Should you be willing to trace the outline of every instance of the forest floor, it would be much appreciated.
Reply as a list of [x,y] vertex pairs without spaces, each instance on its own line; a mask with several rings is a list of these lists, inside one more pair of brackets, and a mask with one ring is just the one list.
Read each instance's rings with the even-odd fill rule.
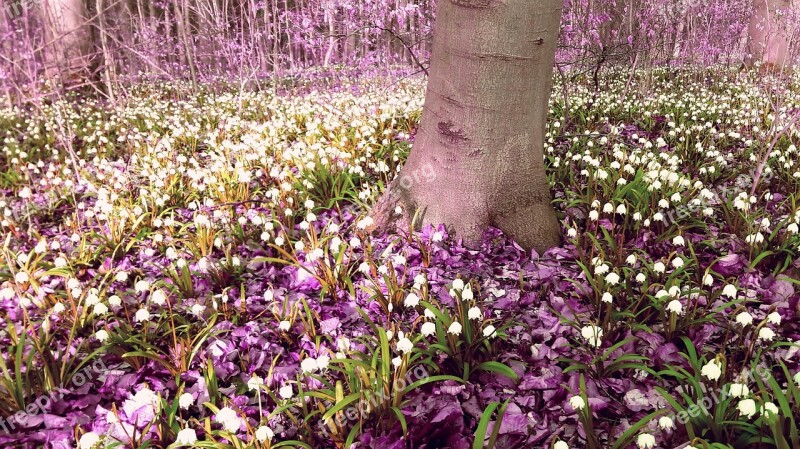
[[566,237],[562,246],[540,255],[525,251],[492,229],[478,250],[465,249],[441,227],[383,236],[366,235],[366,212],[407,156],[422,107],[424,84],[406,79],[388,87],[364,81],[292,96],[231,92],[190,96],[168,86],[143,87],[126,104],[112,108],[93,101],[60,101],[34,111],[0,110],[0,203],[3,239],[0,272],[0,446],[97,449],[102,447],[311,448],[553,448],[800,447],[800,291],[800,169],[795,122],[800,115],[799,78],[774,84],[754,74],[718,70],[678,72],[640,71],[630,83],[622,72],[610,74],[597,94],[587,85],[554,88],[545,161]]

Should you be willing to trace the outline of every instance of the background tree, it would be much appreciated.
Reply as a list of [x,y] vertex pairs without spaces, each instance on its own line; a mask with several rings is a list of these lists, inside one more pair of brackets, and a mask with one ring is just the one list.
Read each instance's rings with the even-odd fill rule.
[[[543,137],[562,7],[561,0],[447,0],[438,2],[430,72],[424,109],[414,147],[405,166],[374,209],[373,214],[378,227],[406,226],[418,212],[421,224],[445,224],[468,242],[477,243],[486,227],[496,226],[526,247],[541,251],[559,243],[559,224],[551,204],[551,197],[543,163]],[[404,211],[398,215],[395,211],[398,205]]]
[[46,55],[45,74],[49,77],[60,76],[65,84],[70,85],[78,84],[90,77],[91,71],[92,36],[88,20],[87,8],[82,0],[47,0],[42,3],[46,27],[45,36],[46,40],[45,51]]
[[772,67],[781,68],[790,64],[795,30],[796,17],[798,2],[790,0],[754,0],[752,16],[748,26],[749,42],[745,62],[750,65],[760,62]]

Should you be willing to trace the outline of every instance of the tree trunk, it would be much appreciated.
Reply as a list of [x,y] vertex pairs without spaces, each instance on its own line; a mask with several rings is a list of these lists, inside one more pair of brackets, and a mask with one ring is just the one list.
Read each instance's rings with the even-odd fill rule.
[[83,0],[46,0],[43,5],[46,19],[46,37],[48,44],[46,51],[47,58],[46,69],[46,76],[51,77],[60,75],[65,85],[80,84],[91,77],[91,65],[90,56],[92,44],[91,31],[87,22],[87,10]]
[[[524,247],[542,251],[560,243],[560,227],[553,208],[543,161],[543,141],[561,13],[562,0],[443,0],[438,2],[430,75],[422,118],[413,149],[404,167],[371,212],[377,228],[407,227],[415,215],[419,225],[443,223],[470,246],[479,243],[485,229],[490,226],[498,227]],[[395,214],[399,205],[403,213]]]
[[791,10],[797,10],[798,1],[786,0],[754,0],[754,10],[748,28],[749,41],[748,46],[748,53],[744,63],[748,65],[754,65],[758,62],[764,64],[769,68],[782,68],[791,64],[790,49],[794,31],[790,23],[794,20],[791,16]]

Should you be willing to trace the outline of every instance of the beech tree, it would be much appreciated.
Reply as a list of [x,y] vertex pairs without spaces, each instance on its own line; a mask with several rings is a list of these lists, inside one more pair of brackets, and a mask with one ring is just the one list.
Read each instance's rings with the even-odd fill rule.
[[798,12],[798,0],[754,0],[752,16],[748,26],[748,50],[745,62],[750,65],[760,62],[772,67],[781,68],[791,64],[791,51],[794,32],[794,24],[797,18],[792,16]]
[[488,226],[498,227],[524,247],[541,251],[560,243],[560,227],[553,208],[543,161],[544,134],[562,6],[562,0],[441,0],[437,5],[429,79],[422,117],[411,154],[400,172],[373,209],[372,216],[378,229],[393,227],[407,228],[412,221],[419,225],[443,223],[469,244],[477,243]]

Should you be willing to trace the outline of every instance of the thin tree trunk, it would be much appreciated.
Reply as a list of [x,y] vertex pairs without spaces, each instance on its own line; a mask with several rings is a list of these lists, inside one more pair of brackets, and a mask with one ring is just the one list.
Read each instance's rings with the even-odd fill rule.
[[[103,57],[103,70],[104,82],[106,86],[106,92],[111,102],[115,102],[113,66],[113,59],[108,47],[104,14],[99,14],[97,18]],[[104,0],[96,0],[96,8],[98,12],[105,10]]]
[[[438,3],[430,74],[422,119],[413,150],[401,172],[372,211],[377,228],[406,227],[418,213],[418,224],[445,224],[468,244],[478,243],[486,227],[497,226],[523,246],[541,251],[557,244],[560,239],[560,227],[551,204],[551,196],[543,162],[543,141],[560,20],[562,0],[443,0]],[[394,212],[398,205],[403,211],[398,215]]]

